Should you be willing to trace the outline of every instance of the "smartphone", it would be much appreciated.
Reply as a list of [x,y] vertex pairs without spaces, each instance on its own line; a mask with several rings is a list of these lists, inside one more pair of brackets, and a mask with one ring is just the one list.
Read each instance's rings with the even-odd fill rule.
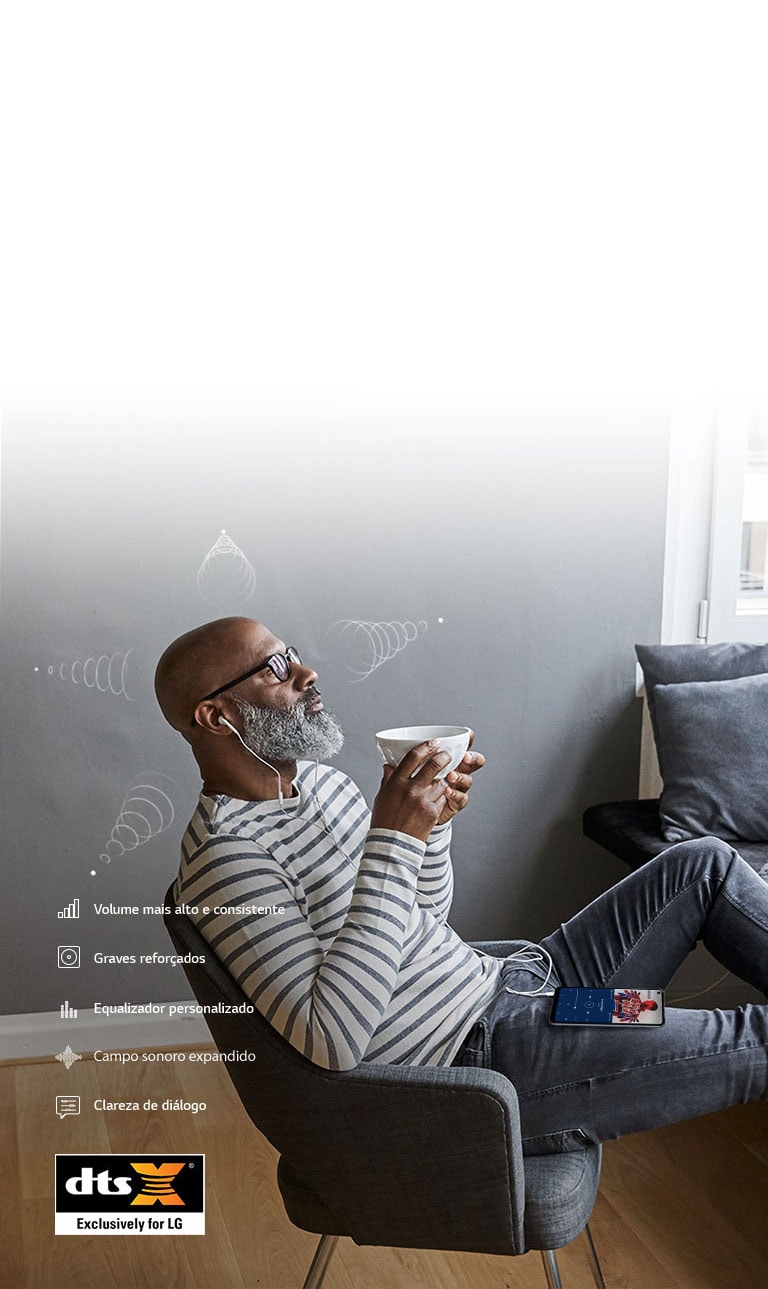
[[664,993],[659,989],[561,987],[556,990],[550,1018],[551,1023],[558,1025],[606,1025],[637,1026],[660,1025],[664,1023]]

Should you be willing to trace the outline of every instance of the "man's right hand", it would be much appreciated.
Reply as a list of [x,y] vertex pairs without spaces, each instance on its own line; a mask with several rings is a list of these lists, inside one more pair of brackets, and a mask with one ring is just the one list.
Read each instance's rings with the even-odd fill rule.
[[426,842],[432,829],[437,823],[445,804],[446,784],[444,779],[437,780],[436,776],[451,761],[450,753],[438,750],[437,741],[433,740],[411,750],[396,768],[385,766],[382,783],[373,805],[371,827],[398,831]]

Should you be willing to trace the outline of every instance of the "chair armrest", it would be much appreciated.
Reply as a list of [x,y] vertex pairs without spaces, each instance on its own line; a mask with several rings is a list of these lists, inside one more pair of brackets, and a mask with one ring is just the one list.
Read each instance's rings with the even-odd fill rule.
[[446,1090],[455,1095],[486,1096],[497,1103],[501,1112],[507,1117],[513,1130],[519,1133],[519,1111],[517,1093],[511,1082],[503,1075],[494,1070],[474,1067],[454,1066],[397,1065],[363,1062],[352,1070],[340,1072],[321,1070],[322,1074],[334,1081],[366,1088],[368,1096],[371,1088],[406,1090],[413,1096]]
[[524,1251],[525,1182],[516,1089],[497,1071],[467,1067],[395,1066],[363,1063],[350,1072],[317,1071],[308,1111],[295,1140],[276,1143],[291,1165],[358,1243],[510,1253]]

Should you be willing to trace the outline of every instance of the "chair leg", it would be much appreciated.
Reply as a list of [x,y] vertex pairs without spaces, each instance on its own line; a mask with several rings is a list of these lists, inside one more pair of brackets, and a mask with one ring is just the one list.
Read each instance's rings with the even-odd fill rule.
[[592,1238],[588,1223],[585,1228],[590,1266],[597,1289],[606,1289],[605,1283],[595,1247]]
[[541,1254],[545,1272],[547,1279],[548,1289],[562,1289],[562,1282],[560,1276],[556,1255],[553,1250],[541,1250]]
[[323,1235],[320,1240],[302,1289],[318,1289],[322,1286],[327,1268],[338,1241],[338,1236]]

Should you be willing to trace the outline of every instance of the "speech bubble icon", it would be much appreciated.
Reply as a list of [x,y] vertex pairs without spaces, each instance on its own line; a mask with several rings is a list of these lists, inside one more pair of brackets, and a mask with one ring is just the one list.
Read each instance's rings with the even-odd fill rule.
[[65,1096],[56,1096],[56,1114],[62,1119],[68,1115],[79,1115],[81,1112],[79,1096],[69,1095]]

